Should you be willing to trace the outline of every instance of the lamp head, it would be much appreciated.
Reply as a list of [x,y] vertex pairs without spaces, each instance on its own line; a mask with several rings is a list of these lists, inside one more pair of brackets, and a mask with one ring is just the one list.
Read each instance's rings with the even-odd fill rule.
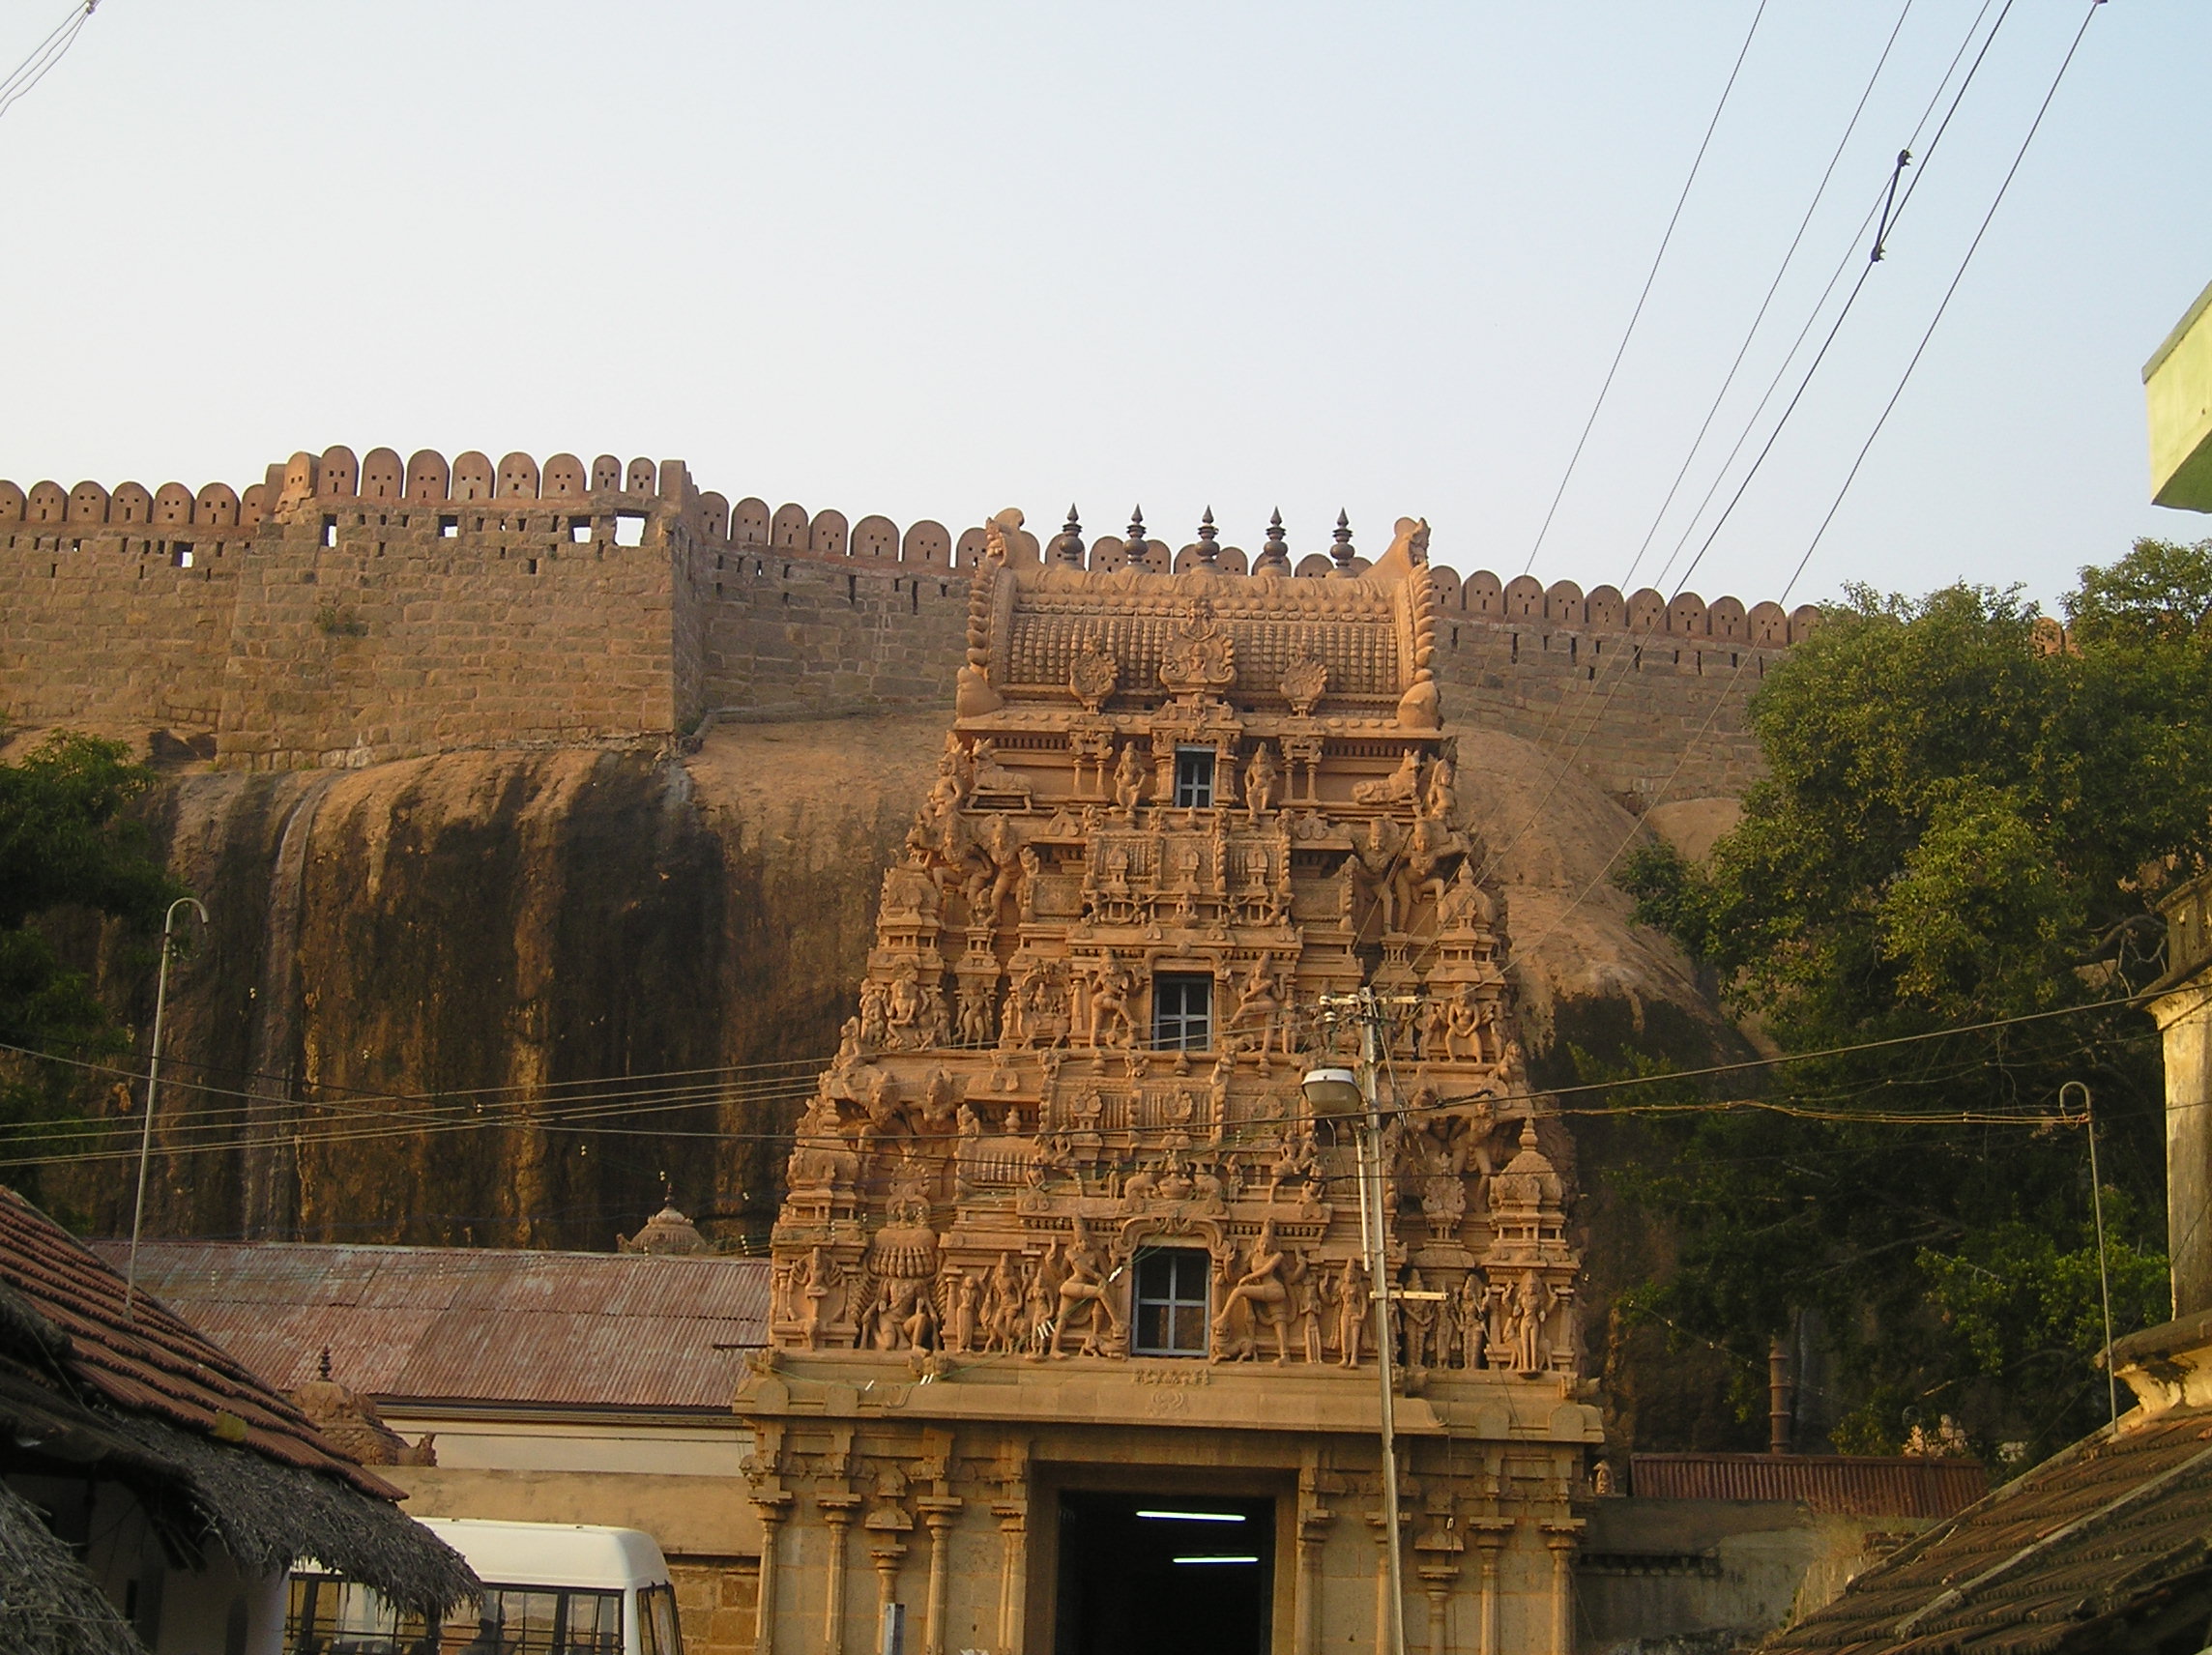
[[1316,1117],[1338,1117],[1358,1114],[1366,1108],[1366,1100],[1356,1075],[1350,1069],[1338,1067],[1309,1069],[1300,1085],[1308,1102]]

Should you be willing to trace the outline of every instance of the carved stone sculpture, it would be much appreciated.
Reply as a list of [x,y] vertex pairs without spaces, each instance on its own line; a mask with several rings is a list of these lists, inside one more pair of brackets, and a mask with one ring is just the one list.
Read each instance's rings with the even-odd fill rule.
[[1328,676],[1325,664],[1312,653],[1301,650],[1285,665],[1279,682],[1280,691],[1295,714],[1300,717],[1308,717],[1325,690]]
[[[1251,1246],[1245,1269],[1223,1298],[1222,1308],[1214,1319],[1213,1359],[1244,1360],[1256,1353],[1258,1341],[1252,1328],[1263,1322],[1273,1332],[1278,1364],[1289,1359],[1290,1290],[1284,1278],[1285,1253],[1276,1246],[1273,1218],[1268,1218]],[[1241,1306],[1250,1320],[1247,1327],[1231,1342],[1224,1340]]]
[[1065,1273],[1058,1286],[1058,1314],[1051,1333],[1050,1355],[1062,1356],[1062,1341],[1081,1316],[1083,1321],[1083,1354],[1094,1354],[1118,1342],[1122,1330],[1105,1276],[1107,1261],[1093,1242],[1084,1219],[1077,1215],[1062,1256]]

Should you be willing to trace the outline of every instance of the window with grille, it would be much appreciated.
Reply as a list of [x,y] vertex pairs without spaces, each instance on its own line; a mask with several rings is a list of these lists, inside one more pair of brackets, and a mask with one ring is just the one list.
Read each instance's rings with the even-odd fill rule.
[[1179,808],[1205,808],[1213,805],[1215,755],[1212,749],[1179,747],[1176,752],[1175,806]]
[[[458,1605],[442,1630],[426,1628],[419,1613],[398,1611],[371,1587],[336,1577],[295,1573],[290,1580],[284,1648],[289,1655],[413,1655],[426,1647],[467,1651],[469,1655],[626,1655],[622,1591],[488,1583],[480,1599]],[[639,1593],[642,1655],[682,1655],[671,1588],[661,1584]]]
[[1153,1048],[1163,1050],[1203,1051],[1210,1046],[1210,1002],[1212,983],[1210,976],[1163,974],[1153,980]]
[[1200,1356],[1207,1355],[1210,1260],[1206,1251],[1187,1249],[1148,1249],[1137,1254],[1136,1266],[1134,1352],[1143,1355]]

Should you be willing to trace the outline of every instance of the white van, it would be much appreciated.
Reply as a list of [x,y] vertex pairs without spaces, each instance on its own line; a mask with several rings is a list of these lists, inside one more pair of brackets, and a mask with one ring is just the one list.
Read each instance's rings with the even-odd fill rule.
[[456,1606],[441,1628],[428,1628],[419,1615],[402,1615],[370,1588],[305,1562],[293,1571],[283,1647],[286,1655],[683,1655],[674,1596],[664,1559],[652,1535],[626,1528],[467,1519],[417,1519],[464,1556],[484,1586],[482,1599]]

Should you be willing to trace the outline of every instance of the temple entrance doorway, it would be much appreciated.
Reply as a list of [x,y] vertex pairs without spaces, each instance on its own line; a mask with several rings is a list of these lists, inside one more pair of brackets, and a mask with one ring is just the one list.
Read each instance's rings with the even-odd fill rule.
[[1266,1655],[1270,1640],[1274,1500],[1064,1490],[1060,1495],[1054,1655]]

